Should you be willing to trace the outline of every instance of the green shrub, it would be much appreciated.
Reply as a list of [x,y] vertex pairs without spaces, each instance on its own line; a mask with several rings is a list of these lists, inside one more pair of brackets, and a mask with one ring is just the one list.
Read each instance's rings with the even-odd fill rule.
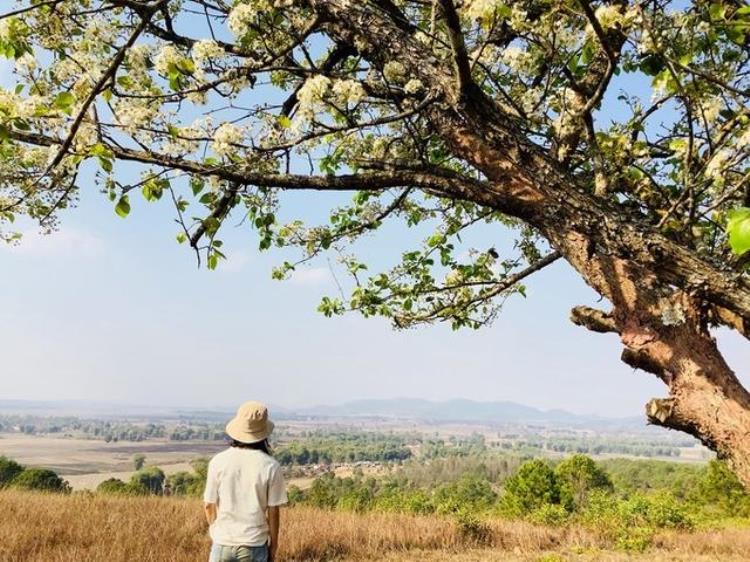
[[121,480],[116,478],[111,478],[102,482],[97,486],[96,491],[98,493],[112,495],[126,495],[129,490],[128,484]]
[[750,495],[736,476],[723,461],[713,460],[702,471],[698,483],[690,497],[691,503],[698,508],[708,517],[750,517]]
[[654,528],[646,527],[631,527],[627,528],[619,528],[615,543],[616,548],[628,552],[635,552],[640,553],[645,551],[652,545],[655,532]]
[[403,503],[405,512],[413,514],[426,514],[433,513],[435,509],[428,494],[422,490],[415,490],[410,492],[405,492],[403,496]]
[[622,520],[631,526],[643,525],[660,529],[680,529],[687,530],[692,529],[694,525],[692,520],[689,516],[685,507],[680,505],[669,495],[663,493],[653,496],[635,495],[619,504],[619,515]]
[[9,485],[17,476],[23,472],[24,467],[15,461],[4,456],[0,456],[0,489],[1,489]]
[[578,511],[584,506],[590,494],[595,491],[613,492],[613,485],[607,473],[592,459],[585,455],[577,454],[569,457],[557,465],[555,469],[555,475],[560,491],[560,502],[570,511]]
[[497,500],[497,496],[492,489],[490,484],[487,480],[474,475],[465,475],[455,482],[441,486],[436,490],[433,496],[433,503],[437,513],[445,514],[456,513],[463,510],[478,512],[487,511]]
[[333,509],[337,504],[336,481],[337,480],[333,473],[328,473],[319,477],[314,480],[310,489],[305,492],[306,503],[319,508]]
[[464,538],[474,542],[482,544],[489,543],[491,538],[491,529],[488,524],[483,521],[474,513],[467,510],[461,510],[455,514],[455,519],[460,533]]
[[295,505],[304,502],[305,498],[304,491],[296,485],[290,485],[288,488],[288,500],[290,505]]
[[142,496],[149,495],[151,492],[140,483],[133,483],[132,481],[128,483],[116,478],[111,478],[100,483],[96,489],[96,493],[110,495],[135,496]]
[[500,504],[502,512],[512,516],[526,516],[543,506],[547,504],[558,504],[560,499],[560,489],[554,472],[548,462],[538,459],[534,459],[523,463],[515,474],[505,482],[504,492]]
[[67,493],[71,491],[68,483],[57,475],[54,471],[48,469],[34,468],[29,468],[24,470],[11,481],[11,487],[22,490]]
[[360,513],[367,511],[371,506],[373,502],[373,492],[368,488],[355,488],[348,491],[341,497],[337,500],[337,507],[342,510]]
[[161,495],[163,492],[163,488],[165,480],[165,474],[159,467],[151,466],[142,469],[136,472],[132,475],[129,483],[134,491],[144,490],[148,493],[155,495]]
[[568,522],[570,515],[567,509],[563,506],[559,504],[544,504],[531,513],[527,518],[531,521],[540,524],[552,526],[560,526]]
[[590,496],[585,509],[579,517],[582,521],[612,540],[617,548],[627,551],[640,552],[649,547],[655,534],[661,529],[674,529],[691,530],[694,524],[688,514],[685,506],[678,504],[672,496],[665,493],[649,496],[638,494],[624,500],[619,500],[604,492],[595,492]]
[[205,483],[197,474],[185,471],[180,471],[170,475],[166,478],[165,493],[168,488],[171,494],[179,496],[200,497],[203,491]]

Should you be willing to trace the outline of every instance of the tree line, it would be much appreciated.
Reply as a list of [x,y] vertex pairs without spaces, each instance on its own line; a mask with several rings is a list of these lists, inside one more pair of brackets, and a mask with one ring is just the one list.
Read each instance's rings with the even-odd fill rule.
[[413,468],[406,467],[389,476],[376,478],[359,471],[350,477],[338,477],[331,473],[318,477],[308,489],[290,488],[291,503],[358,512],[378,511],[452,516],[469,532],[481,534],[487,517],[522,519],[545,525],[563,525],[574,523],[592,526],[607,534],[624,550],[642,550],[651,544],[656,532],[662,529],[691,529],[698,525],[739,517],[750,518],[750,497],[737,477],[723,462],[714,460],[704,466],[691,466],[665,462],[617,460],[599,464],[586,455],[576,454],[556,463],[538,458],[493,467],[482,463],[458,464],[447,479],[421,480],[412,478]]

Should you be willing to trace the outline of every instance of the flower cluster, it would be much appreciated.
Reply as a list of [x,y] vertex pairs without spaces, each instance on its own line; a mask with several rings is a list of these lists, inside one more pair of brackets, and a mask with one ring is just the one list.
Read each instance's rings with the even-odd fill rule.
[[503,3],[498,0],[471,0],[465,4],[463,11],[464,15],[468,18],[474,20],[486,21],[491,19],[497,10]]
[[225,53],[224,49],[215,41],[210,39],[198,40],[192,47],[191,52],[192,57],[196,64],[201,65],[212,60],[223,56]]
[[115,109],[115,114],[117,122],[128,132],[133,134],[146,125],[151,121],[157,112],[152,104],[147,101],[139,100],[123,99],[116,104]]
[[212,146],[212,150],[219,156],[225,156],[236,150],[236,145],[241,143],[245,134],[243,129],[234,125],[228,123],[224,123],[217,128],[214,134]]
[[184,58],[181,52],[174,46],[170,44],[165,44],[154,59],[155,70],[162,76],[168,76],[172,68],[176,65]]
[[404,81],[406,76],[406,70],[403,64],[398,61],[388,61],[383,68],[383,75],[388,82],[395,83],[400,83]]
[[265,0],[251,0],[250,2],[237,4],[230,13],[228,19],[227,24],[231,32],[237,37],[241,37],[247,33],[249,26],[255,22],[259,13],[272,8],[272,3]]
[[362,101],[366,97],[366,93],[361,83],[356,80],[338,80],[334,82],[332,90],[337,99],[346,104],[356,104]]
[[404,91],[408,94],[414,94],[418,93],[424,89],[424,85],[421,80],[415,78],[409,80],[404,86]]

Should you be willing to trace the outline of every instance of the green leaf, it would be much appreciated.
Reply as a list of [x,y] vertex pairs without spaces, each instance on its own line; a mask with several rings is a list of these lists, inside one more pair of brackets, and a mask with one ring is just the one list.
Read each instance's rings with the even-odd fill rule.
[[99,157],[98,160],[100,165],[102,169],[108,173],[112,172],[113,168],[113,164],[111,160],[108,159],[103,157]]
[[70,114],[72,107],[76,100],[76,98],[74,94],[70,92],[60,92],[56,97],[53,103],[53,107],[63,111]]
[[580,64],[586,65],[590,64],[593,60],[596,53],[596,47],[593,40],[587,40],[584,44],[579,60]]
[[178,61],[177,64],[177,68],[183,73],[191,75],[195,72],[196,68],[194,62],[190,59],[186,58]]
[[726,12],[726,7],[718,3],[714,3],[709,6],[709,14],[712,21],[719,20],[724,20]]
[[750,250],[750,208],[744,207],[731,210],[727,214],[728,219],[726,228],[728,235],[728,239],[730,247],[735,254],[741,255]]
[[115,207],[115,211],[117,215],[123,218],[127,217],[131,209],[128,195],[123,195],[117,203]]
[[191,177],[189,182],[193,195],[196,196],[201,192],[205,185],[202,179],[195,177]]
[[218,264],[219,256],[214,253],[209,254],[207,260],[207,265],[209,270],[215,270]]

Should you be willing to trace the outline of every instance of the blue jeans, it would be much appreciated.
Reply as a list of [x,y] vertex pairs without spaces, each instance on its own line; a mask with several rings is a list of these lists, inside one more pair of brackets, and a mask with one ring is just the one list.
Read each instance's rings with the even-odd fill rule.
[[269,558],[269,549],[267,545],[259,546],[226,546],[214,544],[211,549],[209,562],[268,562]]

